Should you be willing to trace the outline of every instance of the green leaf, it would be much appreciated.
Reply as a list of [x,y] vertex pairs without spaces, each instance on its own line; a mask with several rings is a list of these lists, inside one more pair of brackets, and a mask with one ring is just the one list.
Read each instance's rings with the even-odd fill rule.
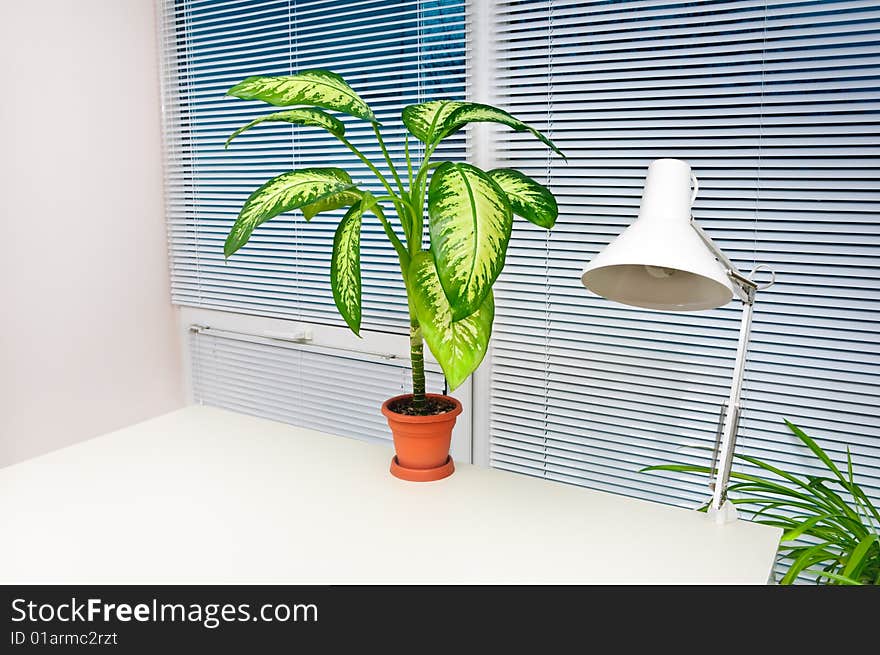
[[638,471],[642,473],[656,471],[683,472],[711,473],[712,469],[710,467],[698,465],[689,465],[666,464],[662,465],[654,465],[642,468]]
[[[870,530],[861,523],[861,517],[855,512],[843,498],[823,484],[823,479],[811,477],[811,487],[824,498],[828,500],[829,505],[835,510],[842,510],[842,513],[838,512],[836,516],[838,521],[848,526],[851,531],[859,538],[865,535]],[[826,478],[824,480],[835,482]]]
[[245,203],[228,236],[224,245],[224,253],[227,258],[247,243],[254,229],[261,224],[280,214],[315,202],[329,195],[354,188],[350,176],[343,170],[336,168],[312,168],[291,171],[272,178],[252,193]]
[[331,285],[335,303],[340,313],[352,331],[359,336],[361,321],[362,284],[360,262],[360,237],[363,209],[363,201],[358,201],[348,211],[338,225],[334,238],[331,265]]
[[330,211],[351,206],[363,198],[363,192],[357,189],[351,189],[332,194],[307,205],[305,205],[301,208],[304,216],[307,221],[311,220],[315,215],[326,211]]
[[868,562],[869,553],[872,547],[876,544],[880,544],[880,535],[875,534],[871,534],[864,537],[853,550],[848,559],[845,567],[842,573],[843,576],[848,577],[857,578],[861,571]]
[[860,487],[842,473],[830,458],[818,444],[802,430],[788,420],[784,421],[788,427],[826,466],[835,476],[840,482],[843,487],[848,491],[857,499],[859,499],[878,521],[880,521],[880,513],[868,497]]
[[816,569],[805,569],[805,572],[818,574],[819,577],[825,577],[845,585],[861,585],[861,583],[848,577],[837,574],[827,571]]
[[851,485],[855,484],[854,480],[854,476],[852,458],[850,448],[849,446],[846,447],[847,457],[847,474],[848,480]]
[[513,213],[541,227],[548,229],[553,227],[558,215],[558,208],[556,200],[550,190],[518,171],[511,169],[494,169],[487,173],[504,191],[510,203]]
[[422,250],[413,257],[409,268],[408,289],[426,342],[441,366],[451,390],[459,386],[479,365],[487,351],[494,317],[494,302],[492,293],[487,294],[478,310],[469,316],[459,320],[453,320],[452,312],[440,282],[431,253]]
[[818,445],[815,441],[794,424],[786,420],[785,423],[794,434],[825,464],[827,468],[833,472],[838,479],[845,483],[847,482],[845,477],[826,453]]
[[798,523],[797,526],[789,530],[782,536],[781,541],[793,541],[812,528],[818,523],[832,516],[831,514],[820,514],[822,515],[815,516],[805,521]]
[[534,128],[524,123],[507,112],[498,108],[488,105],[476,103],[461,103],[461,105],[449,111],[438,128],[433,131],[435,139],[432,143],[436,143],[456,132],[467,124],[474,122],[492,122],[502,124],[519,132],[526,131],[533,135],[559,155],[565,157],[561,150],[546,136]]
[[307,105],[325,108],[347,114],[372,122],[376,121],[374,114],[366,103],[338,74],[325,70],[307,70],[291,76],[252,76],[233,86],[226,94],[247,100],[259,100],[276,106]]
[[403,122],[411,134],[424,143],[430,145],[439,141],[441,135],[439,130],[449,113],[465,104],[457,101],[443,100],[438,100],[405,107],[402,111],[401,116]]
[[468,164],[444,162],[434,173],[428,191],[429,228],[431,241],[431,249],[442,286],[451,307],[453,320],[459,320],[478,311],[503,267],[512,226],[512,212],[506,196],[499,186],[481,170]]
[[808,481],[806,482],[797,477],[767,463],[759,459],[745,455],[736,455],[737,458],[755,465],[793,483],[808,492],[811,496],[815,498],[815,505],[834,510],[838,505],[826,494],[817,489],[813,484]]
[[345,129],[344,124],[338,119],[319,109],[313,108],[299,108],[273,113],[256,119],[239,128],[228,137],[223,148],[228,148],[231,141],[245,131],[256,125],[266,122],[283,122],[305,126],[321,127],[335,136],[340,137],[344,135]]
[[791,584],[803,570],[810,566],[819,562],[837,559],[837,555],[827,550],[829,544],[821,543],[807,548],[796,558],[783,578],[780,584],[785,585]]

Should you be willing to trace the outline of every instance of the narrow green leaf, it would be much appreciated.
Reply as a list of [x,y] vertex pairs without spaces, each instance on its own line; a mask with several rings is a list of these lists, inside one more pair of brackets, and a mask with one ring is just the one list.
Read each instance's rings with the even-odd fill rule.
[[[747,481],[752,491],[760,491],[799,499],[812,506],[816,506],[816,497],[800,493],[788,487],[748,474],[736,471],[732,471],[730,475],[731,479]],[[645,472],[652,471],[664,471],[710,473],[711,469],[705,466],[685,465],[654,465],[641,470]],[[821,504],[825,511],[833,509],[833,505]],[[734,489],[736,485],[731,485],[730,490]]]
[[664,465],[654,465],[642,468],[639,472],[663,471],[678,472],[694,472],[710,474],[711,470],[708,466],[694,465],[662,464]]
[[348,211],[338,225],[334,238],[331,265],[331,285],[335,303],[340,313],[352,331],[359,336],[362,312],[362,286],[360,260],[360,236],[362,220],[362,201],[357,201]]
[[854,476],[852,458],[850,448],[849,446],[846,447],[847,457],[847,470],[848,480],[851,485],[855,484],[854,480]]
[[836,554],[825,549],[829,544],[821,543],[807,548],[796,558],[783,578],[781,584],[786,585],[791,584],[804,569],[819,562],[825,561],[838,558]]
[[795,476],[764,461],[754,457],[742,454],[735,454],[735,457],[740,460],[745,461],[774,474],[803,488],[809,488],[809,483],[800,479]]
[[325,70],[307,70],[291,76],[252,76],[233,86],[226,94],[247,100],[258,100],[277,106],[306,105],[320,107],[351,115],[375,123],[375,116],[367,104],[338,74]]
[[[730,487],[729,492],[755,492],[768,493],[786,497],[785,504],[790,507],[797,507],[807,509],[812,512],[827,512],[830,508],[833,512],[834,508],[824,504],[820,504],[810,497],[805,497],[795,492],[787,492],[774,488],[769,490],[765,485],[751,484],[737,484]],[[841,534],[865,534],[862,526],[849,520],[845,514],[839,514],[832,514],[828,517],[827,521],[836,525]],[[797,502],[787,498],[795,498],[803,502]]]
[[845,513],[855,516],[843,501],[838,497],[834,497],[822,490],[816,488],[816,486],[808,480],[804,481],[797,477],[767,463],[760,459],[744,455],[736,455],[737,459],[743,460],[770,472],[794,484],[803,489],[811,496],[815,498],[815,502],[820,506],[833,510],[836,507],[842,507]]
[[854,528],[861,536],[867,529],[862,523],[860,517],[841,496],[823,484],[822,479],[813,479],[810,486],[818,492],[825,498],[827,498],[829,503],[832,507],[839,508],[854,527]]
[[503,267],[512,226],[512,212],[506,196],[499,186],[481,170],[468,164],[444,162],[435,172],[431,180],[428,193],[429,228],[431,239],[431,249],[442,286],[451,307],[453,320],[459,320],[474,313],[480,308]]
[[478,367],[487,350],[494,316],[494,301],[491,291],[486,295],[480,308],[474,313],[460,320],[453,320],[452,311],[440,282],[431,253],[421,250],[411,261],[408,278],[409,292],[426,342],[442,368],[450,388],[455,389]]
[[845,585],[861,585],[862,583],[851,578],[823,570],[813,569],[805,569],[804,572],[817,574],[821,577],[825,577]]
[[875,544],[880,544],[880,535],[875,534],[871,534],[862,538],[847,560],[846,565],[842,573],[843,576],[857,578],[868,561],[868,557],[871,549]]
[[846,478],[830,458],[818,444],[804,432],[791,422],[786,420],[785,423],[794,434],[825,464],[828,469],[832,471],[839,480],[846,483]]
[[[854,479],[854,472],[851,451],[849,446],[846,447],[847,457],[847,477],[849,485],[847,489],[853,497],[856,503],[856,510],[860,517],[864,522],[868,523],[873,527],[873,518],[870,513],[871,508],[873,507],[870,501],[865,502],[858,491],[861,491]],[[864,516],[861,515],[864,511]]]
[[252,193],[245,203],[228,236],[224,245],[224,253],[227,258],[247,243],[254,229],[264,222],[280,214],[315,202],[329,195],[354,188],[350,176],[343,170],[336,168],[313,168],[291,171],[272,178]]
[[312,203],[303,206],[301,209],[306,220],[309,221],[315,216],[326,211],[331,211],[351,206],[363,198],[363,192],[357,189],[350,189],[326,196]]
[[443,125],[446,118],[451,112],[466,103],[447,100],[437,100],[415,105],[411,105],[404,108],[401,113],[403,123],[412,134],[423,143],[431,145],[439,141],[440,135],[439,128]]
[[492,106],[478,103],[461,103],[461,105],[451,110],[443,119],[441,124],[433,132],[435,139],[432,143],[438,142],[456,132],[469,123],[476,122],[493,122],[507,126],[519,132],[526,131],[533,135],[559,155],[565,157],[561,150],[546,136],[534,128],[526,124],[505,111]]
[[[757,505],[759,510],[747,509],[745,510],[753,513],[750,520],[763,523],[763,517],[773,517],[791,522],[791,526],[785,529],[794,529],[805,520],[810,520],[817,508],[788,500],[778,502],[768,498],[736,498],[731,501],[738,505]],[[816,524],[809,527],[803,532],[830,542],[834,542],[846,547],[854,546],[855,544],[849,529],[839,525],[836,515],[825,515],[823,519],[827,524],[822,526]],[[790,511],[794,508],[803,508],[808,510],[809,514],[798,514],[783,517],[779,515],[770,513],[770,511],[779,508],[784,508]]]
[[803,522],[797,523],[797,526],[789,530],[782,536],[781,541],[792,541],[800,537],[803,533],[807,532],[818,523],[832,515],[829,514],[820,514],[822,515],[815,516]]
[[785,423],[789,428],[826,466],[835,476],[839,481],[841,485],[857,499],[861,501],[877,521],[880,521],[880,512],[860,487],[855,483],[851,475],[849,480],[838,468],[830,458],[818,444],[802,430],[786,419]]
[[540,227],[551,229],[554,225],[558,215],[558,208],[556,200],[550,190],[522,173],[512,169],[494,169],[487,173],[501,188],[506,194],[511,206],[513,213],[531,222]]
[[313,108],[299,108],[274,113],[255,119],[233,132],[226,141],[224,147],[227,148],[232,140],[245,131],[256,125],[266,122],[283,122],[305,126],[321,127],[335,136],[340,137],[344,135],[345,129],[344,124],[338,119],[319,109]]

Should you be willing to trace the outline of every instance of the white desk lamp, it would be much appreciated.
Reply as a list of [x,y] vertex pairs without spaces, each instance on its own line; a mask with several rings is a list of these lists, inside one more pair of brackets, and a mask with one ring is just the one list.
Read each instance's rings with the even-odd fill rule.
[[770,283],[760,285],[741,273],[691,217],[691,208],[700,187],[687,162],[674,159],[660,159],[650,163],[638,218],[587,265],[582,275],[583,286],[599,295],[624,304],[651,309],[674,311],[692,311],[710,309],[725,305],[736,295],[744,303],[730,395],[720,412],[709,485],[713,493],[710,511],[719,522],[736,519],[736,511],[726,496],[741,409],[740,398],[754,303],[756,291],[771,286],[776,279],[772,272]]

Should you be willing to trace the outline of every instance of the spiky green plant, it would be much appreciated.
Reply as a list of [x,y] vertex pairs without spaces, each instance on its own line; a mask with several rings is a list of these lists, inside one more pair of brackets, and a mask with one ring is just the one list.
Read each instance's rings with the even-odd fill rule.
[[[398,258],[408,298],[414,410],[421,413],[425,406],[424,340],[438,361],[452,390],[464,381],[479,365],[487,351],[494,315],[492,287],[504,265],[514,213],[547,230],[553,227],[558,213],[556,200],[549,190],[518,171],[507,169],[483,171],[469,164],[430,161],[440,142],[472,122],[493,122],[531,133],[556,153],[563,154],[547,137],[501,109],[476,103],[440,100],[404,107],[401,118],[409,133],[426,146],[421,162],[411,159],[408,134],[405,143],[406,171],[395,168],[373,111],[337,73],[316,69],[290,76],[248,78],[231,88],[227,94],[246,100],[259,100],[278,107],[293,107],[263,116],[234,131],[225,146],[241,133],[263,123],[281,122],[324,129],[335,137],[369,168],[386,192],[377,197],[358,187],[347,172],[339,168],[309,168],[285,172],[267,181],[249,196],[223,245],[227,259],[247,243],[255,227],[283,213],[300,208],[306,221],[325,211],[348,208],[335,233],[331,265],[331,284],[335,305],[351,330],[358,335],[361,324],[360,228],[364,214],[373,215],[380,223]],[[324,109],[347,114],[370,123],[392,179],[388,179],[371,160],[345,137],[345,125]],[[426,249],[423,238],[425,195],[427,199],[429,244]],[[382,202],[392,205],[396,214],[398,229],[386,215]]]
[[[733,471],[730,475],[734,481],[728,488],[731,501],[751,513],[754,521],[784,529],[780,547],[780,560],[789,566],[780,583],[791,584],[803,573],[813,574],[817,583],[856,585],[863,584],[880,584],[880,513],[867,495],[855,481],[851,454],[848,447],[846,474],[841,470],[815,441],[794,424],[785,420],[786,425],[813,454],[830,474],[825,476],[792,474],[755,457],[740,454],[735,457],[767,472],[768,477]],[[661,471],[710,473],[710,467],[678,464],[649,466],[642,471]]]

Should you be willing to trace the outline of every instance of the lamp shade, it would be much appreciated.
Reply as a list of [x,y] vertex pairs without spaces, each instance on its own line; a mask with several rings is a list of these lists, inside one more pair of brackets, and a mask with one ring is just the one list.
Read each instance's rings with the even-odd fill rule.
[[691,311],[710,309],[724,305],[732,299],[734,292],[726,270],[691,224],[691,209],[697,186],[689,165],[683,161],[672,159],[659,159],[650,164],[645,184],[638,218],[593,259],[583,271],[582,280],[585,287],[598,295],[624,304],[658,310]]

